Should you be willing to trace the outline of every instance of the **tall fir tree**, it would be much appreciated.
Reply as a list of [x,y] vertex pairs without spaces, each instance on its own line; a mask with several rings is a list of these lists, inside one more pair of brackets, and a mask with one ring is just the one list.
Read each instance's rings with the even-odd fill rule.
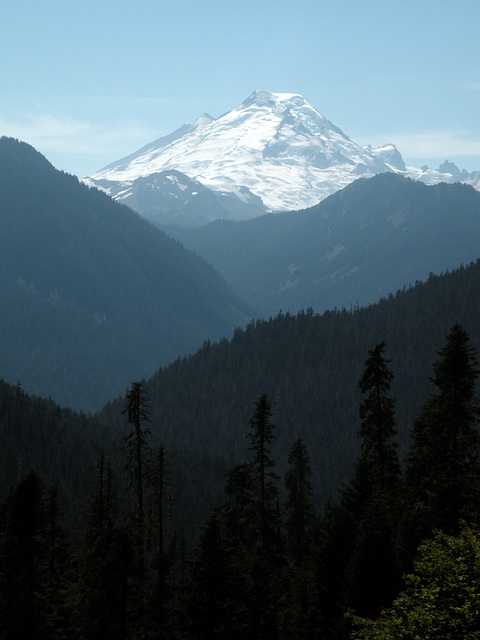
[[250,443],[252,471],[255,484],[254,504],[256,508],[259,540],[263,550],[271,549],[278,535],[279,520],[277,475],[275,471],[275,462],[270,448],[274,438],[273,433],[275,426],[271,421],[272,411],[271,404],[266,394],[262,394],[256,401],[254,414],[250,419],[250,430],[246,433]]
[[469,336],[459,324],[454,324],[448,334],[445,347],[437,352],[438,358],[433,365],[434,374],[431,379],[436,389],[427,400],[415,421],[411,432],[412,442],[405,465],[405,503],[403,532],[406,556],[410,557],[421,540],[436,530],[454,534],[459,530],[461,520],[478,523],[480,510],[480,438],[478,430],[480,415],[480,406],[476,390],[476,383],[479,373],[476,350],[470,343]]
[[124,467],[129,477],[130,487],[134,494],[134,507],[133,511],[134,527],[134,538],[138,557],[140,577],[144,576],[145,568],[145,498],[146,466],[151,455],[151,451],[148,441],[151,436],[150,429],[143,427],[144,423],[149,422],[148,396],[147,391],[141,382],[134,382],[126,396],[123,413],[127,413],[127,421],[132,427],[131,431],[125,436],[123,445],[125,460]]
[[[250,442],[251,460],[236,465],[227,472],[225,490],[226,500],[211,521],[202,538],[201,557],[213,553],[213,544],[217,544],[219,556],[214,563],[226,586],[219,606],[224,613],[228,611],[228,638],[273,639],[279,637],[280,587],[282,558],[281,545],[281,519],[275,462],[270,448],[273,438],[272,408],[267,396],[263,394],[256,400],[254,413],[249,421],[249,430],[246,435]],[[214,589],[210,594],[210,601],[197,597],[197,620],[199,612],[205,612],[207,604],[218,597],[218,591]],[[211,574],[204,564],[200,564],[196,573],[196,581],[211,579]],[[224,562],[217,565],[222,557]]]
[[360,427],[358,431],[358,435],[361,441],[361,459],[366,465],[371,476],[372,488],[378,488],[383,491],[397,485],[400,473],[400,466],[395,439],[397,434],[395,418],[395,400],[389,396],[393,374],[388,368],[389,360],[385,359],[385,341],[381,341],[371,350],[365,363],[365,370],[359,382],[360,390],[365,397],[359,407]]
[[173,516],[172,512],[174,504],[172,495],[170,465],[164,445],[160,444],[154,453],[148,472],[148,525],[149,557],[151,558],[152,576],[153,581],[150,600],[150,606],[151,632],[161,637],[168,636],[170,625],[170,604],[172,593],[171,577],[172,567],[172,560],[169,556],[168,551],[169,534],[168,529]]
[[221,512],[214,509],[202,531],[195,554],[192,576],[192,585],[189,605],[190,631],[193,637],[199,640],[209,640],[215,637],[241,640],[248,632],[246,625],[246,611],[242,603],[246,602],[238,567],[235,563],[231,563],[226,546],[226,538],[223,529]]
[[363,615],[377,616],[383,607],[391,602],[399,587],[401,575],[397,557],[397,545],[396,534],[400,515],[399,494],[401,468],[398,456],[396,439],[395,400],[389,396],[393,374],[388,367],[390,361],[385,358],[385,341],[381,341],[368,353],[363,374],[358,383],[364,398],[359,407],[360,426],[358,432],[361,444],[361,452],[355,468],[351,483],[344,496],[345,502],[350,504],[352,513],[356,514],[355,537],[347,570],[348,604]]
[[31,470],[18,483],[0,509],[1,520],[0,529],[0,638],[4,640],[30,638],[37,640],[64,637],[61,633],[69,633],[65,598],[66,588],[62,576],[67,575],[65,537],[60,526],[56,489],[47,489],[44,482],[35,471]]
[[282,560],[281,518],[279,505],[278,476],[275,470],[275,462],[271,450],[275,425],[271,422],[272,406],[266,394],[262,394],[255,403],[255,410],[249,422],[250,428],[247,434],[250,444],[253,485],[253,498],[254,518],[257,534],[256,548],[253,552],[253,559],[250,576],[252,586],[249,610],[250,616],[250,638],[278,638],[279,611],[281,607],[279,591]]
[[117,640],[127,640],[132,627],[130,619],[130,594],[132,579],[135,577],[131,533],[121,514],[118,490],[113,471],[111,461],[102,454],[95,466],[95,474],[93,486],[83,513],[83,531],[79,541],[77,559],[78,568],[77,601],[77,625],[80,639],[100,640],[107,637]]
[[317,577],[314,560],[316,547],[315,542],[318,522],[315,510],[312,482],[312,470],[306,445],[299,437],[291,448],[288,459],[289,466],[285,476],[286,497],[284,504],[284,523],[288,568],[284,582],[285,587],[288,591],[288,597],[283,598],[283,616],[282,629],[291,638],[313,638],[319,628],[319,622],[315,595],[318,591]]
[[314,504],[312,481],[312,472],[309,455],[305,444],[300,437],[294,443],[289,454],[288,461],[289,466],[285,478],[286,498],[284,506],[286,533],[289,554],[296,564],[300,564],[304,558],[310,554],[312,545],[316,516]]
[[348,637],[348,629],[343,619],[343,614],[348,608],[352,608],[362,615],[375,616],[396,594],[400,580],[400,568],[397,560],[396,537],[399,515],[400,464],[398,458],[396,441],[395,403],[389,394],[393,375],[388,366],[389,361],[385,357],[385,342],[382,341],[369,351],[363,374],[359,381],[359,386],[364,398],[359,406],[360,425],[358,432],[360,443],[360,453],[349,482],[341,488],[338,505],[330,504],[322,521],[322,538],[320,548],[320,573],[322,577],[324,601],[320,597],[320,606],[324,621],[324,631],[332,637]]
[[134,382],[126,395],[123,413],[127,415],[127,422],[132,428],[123,440],[124,469],[128,479],[128,487],[131,497],[130,522],[136,573],[130,593],[130,602],[129,607],[131,614],[133,628],[140,634],[145,634],[149,623],[149,570],[146,552],[147,533],[146,502],[148,475],[148,469],[152,454],[150,442],[152,434],[145,424],[150,422],[149,411],[149,400],[147,390],[142,382]]

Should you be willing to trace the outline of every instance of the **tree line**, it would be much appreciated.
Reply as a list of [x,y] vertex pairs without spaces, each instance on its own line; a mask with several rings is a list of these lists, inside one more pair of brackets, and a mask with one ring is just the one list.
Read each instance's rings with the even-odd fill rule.
[[[397,400],[396,415],[400,456],[403,458],[409,445],[409,428],[431,389],[429,377],[436,350],[453,324],[460,321],[475,345],[480,343],[477,301],[480,295],[480,262],[441,276],[432,276],[428,281],[398,292],[374,305],[351,312],[337,309],[319,315],[308,309],[295,315],[280,313],[274,318],[253,321],[244,328],[237,329],[230,340],[224,339],[216,343],[207,341],[202,348],[189,357],[179,358],[167,367],[162,368],[146,383],[150,396],[151,426],[154,438],[162,440],[168,449],[176,454],[180,448],[211,457],[212,466],[223,459],[224,471],[235,461],[242,460],[247,452],[244,431],[250,415],[252,403],[261,393],[267,393],[274,406],[275,420],[281,427],[277,431],[273,449],[280,474],[285,474],[289,450],[293,441],[300,435],[309,449],[314,473],[313,482],[316,496],[321,503],[329,498],[340,484],[348,479],[359,450],[356,434],[357,410],[361,394],[356,383],[361,376],[365,353],[384,338],[395,369],[391,392]],[[123,429],[121,410],[123,399],[119,397],[105,406],[98,417],[104,422]],[[215,482],[217,497],[223,490],[223,475],[208,472],[196,486],[202,487],[208,482]],[[204,520],[208,507],[208,497],[199,521]]]
[[[149,397],[143,383],[133,383],[124,400],[124,420],[130,429],[123,439],[119,459],[100,454],[93,469],[89,490],[77,504],[77,517],[66,526],[55,486],[49,485],[33,469],[14,485],[0,507],[0,638],[183,638],[187,639],[236,638],[280,639],[287,638],[411,638],[425,636],[434,619],[441,633],[455,622],[465,637],[479,627],[478,598],[469,586],[477,575],[465,558],[480,558],[476,526],[480,524],[479,404],[475,389],[479,371],[476,353],[464,328],[454,324],[433,365],[433,389],[412,425],[410,446],[402,463],[398,454],[395,399],[390,396],[393,376],[383,340],[369,351],[359,383],[358,430],[360,452],[350,478],[320,511],[314,497],[312,468],[308,449],[300,436],[292,443],[285,472],[281,479],[271,447],[276,437],[273,403],[265,393],[258,395],[246,430],[247,456],[225,472],[223,499],[212,506],[194,546],[190,548],[175,527],[176,515],[183,508],[175,501],[170,455],[162,443],[154,445],[149,428]],[[431,607],[420,620],[418,602],[428,601]]]

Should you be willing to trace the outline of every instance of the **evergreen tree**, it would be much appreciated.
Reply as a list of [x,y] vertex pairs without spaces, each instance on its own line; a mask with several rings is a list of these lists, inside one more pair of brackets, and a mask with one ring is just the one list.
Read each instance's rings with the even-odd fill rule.
[[222,519],[224,523],[225,533],[231,548],[242,554],[245,549],[249,549],[258,544],[258,532],[255,525],[256,520],[255,501],[255,481],[251,462],[241,462],[226,472],[226,478],[225,489],[226,501],[222,506]]
[[272,410],[271,404],[266,394],[262,394],[256,401],[254,413],[250,420],[250,429],[247,433],[252,453],[251,465],[253,482],[253,504],[256,530],[257,534],[256,549],[252,550],[253,560],[250,573],[251,589],[249,612],[250,616],[250,638],[276,638],[278,634],[278,618],[281,607],[279,590],[280,586],[280,569],[282,564],[281,537],[281,523],[278,500],[277,475],[275,471],[275,462],[270,447],[273,440],[273,432],[275,425],[271,422]]
[[[273,438],[272,408],[265,393],[256,400],[254,413],[249,422],[250,428],[246,435],[250,442],[251,459],[247,462],[239,463],[227,472],[225,489],[226,501],[210,520],[202,538],[199,558],[203,559],[196,569],[195,582],[206,581],[208,585],[213,585],[212,571],[216,570],[225,586],[222,597],[217,589],[210,588],[210,594],[195,596],[197,623],[200,614],[204,615],[209,606],[220,597],[219,610],[216,624],[229,629],[227,637],[237,638],[248,637],[254,639],[278,637],[282,595],[280,587],[283,557],[281,551],[281,523],[275,462],[270,448]],[[210,568],[205,566],[205,558],[215,554],[215,544],[219,555]],[[224,617],[227,611],[228,620]]]
[[451,534],[457,532],[461,518],[471,523],[478,521],[480,505],[480,465],[478,457],[480,450],[480,438],[478,430],[480,407],[476,391],[476,382],[479,372],[476,351],[470,343],[468,335],[460,325],[456,324],[450,329],[445,347],[436,353],[440,356],[433,365],[434,374],[431,379],[436,389],[426,402],[415,421],[412,431],[412,443],[407,457],[405,474],[406,488],[406,500],[404,524],[405,547],[409,556],[422,539],[437,528]]
[[336,637],[347,637],[348,631],[342,620],[344,611],[350,607],[363,615],[376,616],[385,604],[389,604],[397,591],[400,577],[396,548],[396,532],[399,516],[399,499],[400,465],[397,455],[396,444],[393,439],[396,434],[394,407],[394,400],[388,396],[393,376],[384,355],[385,345],[384,340],[368,352],[364,372],[358,384],[365,397],[359,406],[360,426],[358,432],[360,440],[360,454],[349,483],[341,488],[339,504],[330,506],[323,519],[320,555],[320,570],[325,601],[320,603],[325,631]]
[[124,441],[125,469],[130,477],[130,486],[135,496],[134,519],[134,536],[139,565],[140,577],[142,581],[145,570],[145,496],[146,466],[150,456],[150,449],[147,440],[151,435],[151,431],[143,427],[143,423],[149,422],[148,397],[146,389],[141,382],[134,382],[126,396],[125,407],[123,413],[127,413],[127,422],[133,426],[132,430],[125,436]]
[[317,520],[313,501],[312,474],[308,452],[303,440],[299,437],[292,446],[288,459],[289,467],[285,476],[286,497],[284,506],[285,520],[285,533],[288,564],[287,575],[284,583],[287,593],[283,594],[283,616],[282,627],[290,638],[313,638],[318,631],[319,625],[316,597],[318,586],[314,560],[316,547],[315,540]]
[[[225,493],[226,501],[220,508],[217,516],[213,515],[212,525],[219,536],[219,554],[225,553],[225,572],[223,580],[227,581],[222,608],[229,615],[231,622],[231,637],[241,639],[250,635],[250,617],[252,581],[252,571],[258,555],[259,543],[259,536],[257,522],[257,511],[255,505],[256,485],[251,462],[243,462],[236,465],[226,473]],[[203,541],[212,543],[212,534]],[[202,558],[207,557],[201,547]],[[209,572],[208,568],[203,570]]]
[[371,350],[365,364],[365,370],[359,382],[360,391],[366,396],[359,406],[359,416],[361,423],[358,433],[361,443],[361,459],[367,465],[372,484],[383,490],[388,489],[397,483],[400,472],[400,465],[397,452],[397,446],[393,439],[397,436],[394,408],[396,403],[388,394],[394,374],[386,367],[390,361],[384,358],[385,341],[381,341]]
[[259,540],[263,551],[270,550],[278,535],[279,517],[277,499],[278,501],[278,488],[276,483],[278,476],[274,470],[275,464],[270,447],[273,440],[273,432],[275,425],[271,423],[272,409],[271,404],[266,394],[262,394],[255,403],[255,411],[250,420],[250,429],[247,433],[250,443],[250,449],[252,453],[252,472],[255,484],[254,504],[257,514]]
[[148,498],[149,510],[149,549],[153,572],[153,582],[150,602],[151,622],[152,630],[160,636],[168,636],[169,622],[169,603],[172,591],[171,584],[172,561],[168,553],[168,524],[172,517],[173,500],[171,492],[170,470],[165,447],[161,443],[155,452],[148,474],[148,482],[149,494]]
[[106,459],[102,453],[96,466],[95,484],[84,514],[84,527],[80,541],[77,562],[78,566],[77,605],[77,625],[81,639],[100,640],[107,637],[113,640],[126,640],[131,629],[130,610],[131,583],[134,575],[133,551],[131,538],[128,528],[123,521],[120,509],[118,492],[110,460]]
[[346,568],[352,552],[355,530],[355,520],[350,511],[342,504],[331,499],[325,504],[323,514],[320,520],[316,569],[318,586],[316,595],[318,615],[320,630],[319,637],[331,640],[343,640],[349,637],[348,625],[344,615],[348,607],[348,596]]
[[311,551],[315,518],[315,511],[313,499],[313,490],[311,481],[312,473],[308,452],[303,440],[300,438],[295,441],[288,458],[289,468],[285,477],[285,485],[287,492],[284,508],[286,516],[286,532],[289,553],[296,565],[300,563]]
[[152,452],[149,442],[152,436],[151,432],[144,424],[150,422],[149,413],[149,400],[147,391],[142,382],[133,382],[130,389],[126,395],[123,413],[127,415],[127,423],[131,425],[132,429],[123,439],[124,470],[127,475],[129,483],[128,488],[131,492],[132,504],[130,509],[131,535],[135,573],[129,593],[129,609],[132,627],[141,636],[146,634],[150,625],[151,577],[147,547],[147,535],[148,531],[147,512],[148,478]]
[[7,640],[29,638],[36,640],[63,637],[60,633],[68,633],[64,598],[65,594],[61,578],[67,567],[59,563],[66,560],[60,551],[64,537],[59,526],[58,509],[55,490],[48,491],[36,472],[32,470],[24,476],[1,507],[0,548],[0,639]]
[[377,615],[385,605],[390,603],[397,592],[401,574],[397,560],[396,535],[399,519],[399,499],[400,467],[397,451],[397,445],[394,439],[397,434],[394,409],[395,401],[389,395],[393,374],[388,368],[389,360],[385,360],[385,340],[369,351],[359,386],[364,398],[359,407],[360,426],[358,433],[361,443],[361,451],[351,482],[344,495],[344,504],[350,504],[350,509],[355,518],[355,536],[347,569],[348,595],[348,605],[364,615]]
[[46,532],[47,541],[46,558],[48,563],[47,584],[47,598],[48,602],[47,609],[51,626],[54,631],[54,636],[59,638],[68,636],[71,629],[72,611],[72,604],[68,597],[73,576],[73,568],[71,542],[63,523],[64,514],[60,507],[58,496],[58,489],[54,484],[47,488],[45,499],[47,523]]
[[247,631],[246,624],[246,613],[239,604],[243,601],[241,590],[241,584],[235,578],[235,567],[229,565],[228,554],[225,545],[226,540],[222,528],[222,521],[221,514],[214,509],[201,534],[198,547],[195,554],[192,581],[192,593],[189,609],[191,620],[190,630],[194,638],[201,640],[209,640],[215,637],[223,638],[238,639],[244,638]]

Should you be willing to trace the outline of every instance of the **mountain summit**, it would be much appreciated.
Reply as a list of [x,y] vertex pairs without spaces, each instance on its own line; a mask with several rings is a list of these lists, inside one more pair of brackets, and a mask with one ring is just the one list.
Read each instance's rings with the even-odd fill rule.
[[[337,127],[323,116],[303,96],[292,93],[272,93],[265,91],[255,91],[240,105],[215,120],[206,114],[191,125],[185,125],[168,136],[149,144],[126,158],[113,163],[86,179],[89,184],[97,186],[154,221],[160,222],[161,213],[199,197],[200,186],[223,198],[227,207],[234,201],[242,203],[246,208],[225,214],[212,213],[210,219],[221,217],[237,219],[254,217],[266,211],[296,210],[312,206],[360,177],[369,177],[387,171],[393,171],[431,183],[452,179],[452,174],[434,171],[407,168],[398,150],[391,144],[377,148],[363,147],[355,143]],[[195,180],[199,188],[193,190],[187,180]],[[179,179],[183,173],[186,181]],[[172,170],[178,173],[171,177]]]

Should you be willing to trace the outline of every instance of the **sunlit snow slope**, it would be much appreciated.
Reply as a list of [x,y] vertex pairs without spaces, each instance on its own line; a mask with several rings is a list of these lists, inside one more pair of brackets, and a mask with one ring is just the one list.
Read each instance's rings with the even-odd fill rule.
[[[117,199],[135,207],[136,180],[174,169],[217,193],[234,197],[249,205],[258,206],[258,216],[266,210],[274,211],[300,209],[311,206],[360,177],[366,177],[387,171],[393,171],[430,183],[453,180],[452,174],[406,167],[400,154],[392,144],[377,148],[359,146],[323,116],[301,95],[290,93],[271,93],[264,91],[256,91],[240,105],[217,119],[204,115],[191,125],[185,126],[168,136],[148,145],[130,156],[112,164],[86,179],[87,183],[98,186]],[[150,191],[158,188],[149,183]]]

